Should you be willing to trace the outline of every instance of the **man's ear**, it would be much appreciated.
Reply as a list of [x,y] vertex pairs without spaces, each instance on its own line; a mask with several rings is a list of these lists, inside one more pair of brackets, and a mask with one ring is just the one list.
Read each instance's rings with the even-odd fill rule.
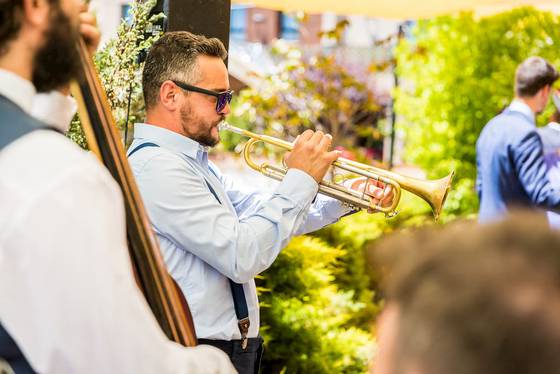
[[179,108],[180,104],[181,95],[183,95],[183,91],[172,82],[168,80],[164,82],[160,85],[159,96],[159,100],[162,105],[169,110],[173,111]]
[[51,8],[50,3],[46,0],[22,0],[23,4],[23,8],[24,22],[33,26],[39,27],[43,27],[49,20],[49,15]]

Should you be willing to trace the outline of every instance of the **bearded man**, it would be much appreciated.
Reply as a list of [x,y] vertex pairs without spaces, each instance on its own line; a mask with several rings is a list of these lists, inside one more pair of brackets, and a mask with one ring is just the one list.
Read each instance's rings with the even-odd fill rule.
[[[169,341],[162,332],[134,281],[127,249],[123,200],[117,185],[94,157],[83,151],[61,134],[75,111],[67,94],[70,79],[78,77],[80,69],[76,46],[81,33],[93,51],[98,44],[99,34],[91,14],[83,13],[83,5],[78,0],[0,0],[0,228],[0,358],[0,372],[33,373],[231,373],[233,369],[226,356],[212,347],[185,348]],[[49,121],[41,122],[33,116],[45,117]],[[54,89],[60,92],[39,95]]]
[[[172,32],[164,35],[151,48],[143,71],[143,88],[147,114],[145,123],[135,125],[134,141],[129,150],[130,162],[170,271],[184,293],[191,309],[199,342],[216,346],[228,354],[237,370],[243,374],[258,373],[263,341],[259,336],[259,308],[254,277],[268,268],[293,236],[316,230],[350,213],[351,209],[340,202],[317,194],[319,183],[338,154],[329,150],[331,137],[321,132],[306,131],[298,137],[290,154],[284,159],[289,170],[273,194],[243,188],[208,161],[208,149],[220,142],[218,126],[230,112],[229,104],[232,98],[227,69],[224,63],[227,53],[220,40],[184,32]],[[392,198],[392,192],[381,184],[368,184],[368,193],[376,196],[373,203],[388,204]],[[365,181],[357,180],[351,185],[357,189],[365,188]]]

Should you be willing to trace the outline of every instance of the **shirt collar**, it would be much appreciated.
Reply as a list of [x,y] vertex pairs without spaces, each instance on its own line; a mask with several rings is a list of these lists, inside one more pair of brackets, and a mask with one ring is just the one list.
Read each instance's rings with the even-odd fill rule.
[[174,152],[181,153],[191,158],[201,161],[207,159],[208,147],[202,145],[194,140],[164,128],[157,126],[144,123],[136,123],[134,129],[134,139],[153,141],[159,145]]
[[535,124],[535,115],[531,108],[524,102],[518,99],[514,99],[510,105],[509,108],[510,111],[518,112],[525,116],[526,117],[531,121],[531,123]]
[[36,90],[34,86],[31,82],[12,72],[4,69],[0,69],[0,95],[4,96],[11,101],[23,109],[26,113],[31,114],[32,106],[33,99],[36,94]]

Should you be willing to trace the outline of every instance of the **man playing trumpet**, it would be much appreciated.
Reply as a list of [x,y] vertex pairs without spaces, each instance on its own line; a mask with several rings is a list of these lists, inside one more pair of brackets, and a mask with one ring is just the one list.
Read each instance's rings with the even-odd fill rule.
[[[331,137],[320,132],[306,131],[298,137],[291,152],[284,160],[289,170],[272,195],[243,190],[208,160],[207,150],[219,142],[218,126],[230,112],[231,91],[226,67],[224,63],[227,53],[221,41],[185,32],[167,33],[154,44],[147,58],[143,74],[143,87],[147,113],[146,123],[135,125],[135,139],[129,150],[129,158],[170,272],[185,294],[192,312],[199,342],[216,346],[226,352],[240,373],[257,373],[263,346],[259,334],[259,311],[254,277],[268,268],[293,236],[313,231],[336,221],[352,211],[340,202],[317,194],[319,183],[339,154],[329,150]],[[375,182],[368,187],[368,192],[376,197],[375,203],[386,204],[392,199],[390,190]],[[359,181],[353,184],[363,189],[366,185]]]

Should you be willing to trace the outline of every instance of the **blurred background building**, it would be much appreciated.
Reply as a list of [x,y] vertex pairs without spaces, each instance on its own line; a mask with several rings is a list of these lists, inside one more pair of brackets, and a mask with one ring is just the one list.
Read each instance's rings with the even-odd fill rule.
[[[349,72],[368,85],[380,105],[386,109],[387,124],[390,124],[391,113],[391,91],[396,83],[391,65],[393,48],[396,44],[399,27],[407,24],[397,21],[376,19],[365,16],[342,16],[330,13],[307,15],[277,11],[244,5],[232,5],[230,20],[229,58],[228,64],[232,89],[239,91],[245,87],[258,85],[261,77],[275,73],[278,66],[277,56],[272,53],[273,46],[278,42],[297,46],[308,56],[324,52],[336,54],[338,61],[346,67]],[[129,18],[130,0],[92,0],[91,5],[97,15],[102,34],[102,43],[115,35],[120,21]],[[321,32],[333,30],[341,20],[347,20],[348,24],[339,41],[320,36]],[[383,159],[388,161],[391,138],[387,137],[383,151]],[[388,61],[389,68],[372,74],[370,68],[374,64],[387,65]],[[400,149],[398,137],[394,149]],[[397,155],[395,163],[399,164],[398,151],[393,153]]]

